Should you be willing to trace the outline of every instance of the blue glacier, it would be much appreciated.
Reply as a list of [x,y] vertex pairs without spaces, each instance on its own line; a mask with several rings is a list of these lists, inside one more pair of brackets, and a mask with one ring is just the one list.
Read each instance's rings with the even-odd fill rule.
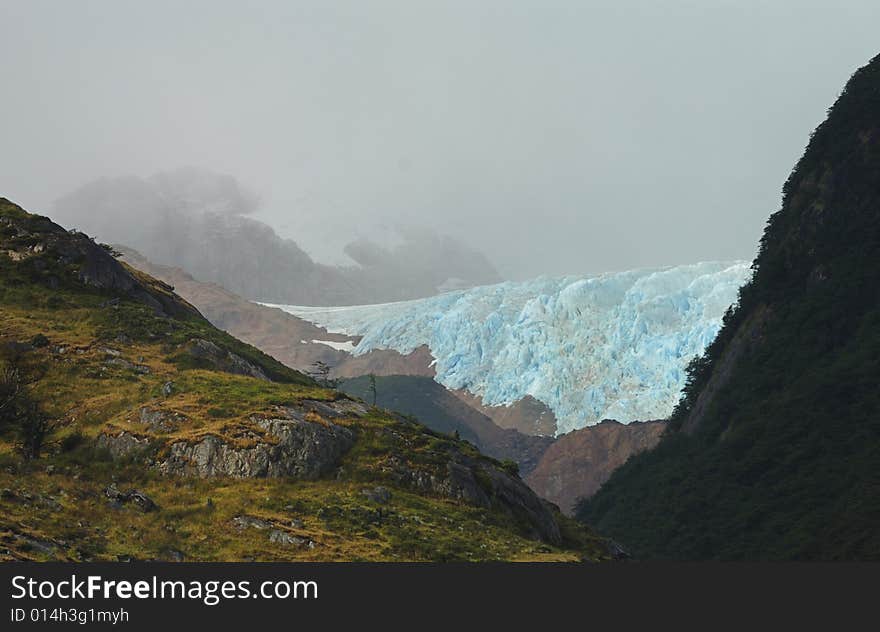
[[351,353],[358,355],[380,348],[406,353],[426,344],[435,357],[436,380],[450,389],[466,389],[490,405],[510,405],[528,394],[548,405],[556,414],[559,434],[612,418],[624,422],[667,417],[677,402],[684,383],[686,364],[715,338],[726,310],[736,300],[738,288],[751,276],[749,262],[712,262],[602,274],[594,277],[541,278],[523,282],[509,282],[456,291],[424,299],[377,305],[334,307],[275,306],[333,332],[362,337]]

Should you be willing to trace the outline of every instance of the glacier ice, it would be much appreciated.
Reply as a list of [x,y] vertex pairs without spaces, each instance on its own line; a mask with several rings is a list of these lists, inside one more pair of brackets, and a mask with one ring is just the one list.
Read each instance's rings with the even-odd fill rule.
[[685,379],[685,368],[690,359],[704,350],[717,334],[724,312],[736,300],[737,290],[751,274],[748,262],[704,262],[690,265],[609,273],[591,277],[540,278],[524,282],[508,282],[446,293],[428,298],[388,304],[336,307],[275,306],[334,332],[363,337],[352,352],[357,355],[376,349],[390,349],[406,354],[421,345],[428,345],[435,359],[436,380],[449,388],[465,389],[481,397],[486,405],[510,405],[528,394],[548,405],[556,414],[559,434],[610,418],[624,422],[667,417],[677,402]]

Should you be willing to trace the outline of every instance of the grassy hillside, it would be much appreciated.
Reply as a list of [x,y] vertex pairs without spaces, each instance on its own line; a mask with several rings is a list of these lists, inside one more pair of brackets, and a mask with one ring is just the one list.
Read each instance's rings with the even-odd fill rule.
[[644,557],[703,559],[880,559],[880,360],[880,56],[857,72],[810,140],[807,149],[783,188],[782,209],[770,218],[754,266],[754,279],[742,289],[738,305],[728,314],[717,339],[689,369],[689,384],[670,422],[670,431],[657,449],[632,459],[616,472],[596,496],[580,508],[580,516]]
[[323,344],[311,343],[313,339],[336,341],[346,341],[348,337],[329,333],[325,330],[276,308],[265,307],[245,299],[216,284],[197,280],[182,269],[154,264],[135,251],[119,245],[118,249],[122,254],[122,261],[134,268],[173,286],[175,293],[195,306],[205,318],[218,328],[263,351],[290,367],[308,369],[318,360],[334,367],[349,355]]
[[[497,462],[479,454],[472,446],[395,415],[351,401],[218,330],[165,285],[122,264],[84,235],[69,233],[46,219],[28,214],[4,198],[0,201],[0,368],[14,365],[31,377],[29,397],[53,427],[38,459],[23,459],[15,419],[5,418],[0,431],[0,559],[373,560],[557,560],[604,559],[609,556],[604,540],[534,501]],[[280,420],[284,427],[355,437],[332,467],[318,475],[269,477],[248,475],[246,459],[261,449],[272,455],[283,442],[267,422]],[[229,455],[233,474],[204,477],[176,473],[203,466],[200,456],[179,457],[186,447],[213,445],[215,439]]]
[[[516,463],[520,474],[524,477],[534,469],[544,452],[553,442],[552,437],[542,437],[523,434],[513,429],[500,428],[490,418],[469,406],[443,386],[430,377],[405,375],[374,376],[376,387],[376,401],[379,406],[413,416],[433,430],[449,435],[457,433],[460,438],[469,441],[484,453],[501,460]],[[338,387],[344,392],[372,403],[369,376],[343,379]]]

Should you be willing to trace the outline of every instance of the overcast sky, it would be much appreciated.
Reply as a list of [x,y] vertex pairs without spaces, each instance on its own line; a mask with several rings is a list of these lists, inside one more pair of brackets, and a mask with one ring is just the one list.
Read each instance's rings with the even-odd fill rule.
[[480,248],[508,277],[591,272],[715,259],[752,258],[767,216],[779,207],[780,188],[808,139],[852,72],[880,51],[878,0],[807,2],[801,0],[658,2],[447,1],[259,2],[53,2],[0,0],[0,193],[33,210],[50,212],[52,200],[89,180],[106,175],[143,175],[188,164],[234,175],[263,197],[259,216],[321,260],[337,261],[347,240],[403,223],[437,228]]

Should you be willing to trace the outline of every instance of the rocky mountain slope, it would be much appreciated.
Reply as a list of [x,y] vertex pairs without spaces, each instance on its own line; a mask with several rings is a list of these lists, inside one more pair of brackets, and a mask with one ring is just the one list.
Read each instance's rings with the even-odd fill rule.
[[[245,299],[216,284],[197,280],[181,268],[155,264],[138,252],[125,246],[113,244],[127,264],[173,287],[176,293],[194,305],[215,326],[254,346],[291,367],[306,372],[317,361],[325,362],[331,369],[331,377],[346,379],[372,374],[379,376],[435,376],[434,359],[427,346],[421,345],[406,355],[393,350],[375,350],[355,356],[340,347],[353,348],[361,337],[329,332],[324,328],[276,308],[264,306]],[[487,406],[477,397],[464,390],[450,391],[469,407],[488,417],[499,427],[513,429],[528,435],[553,436],[557,431],[555,415],[545,404],[529,396],[507,406]]]
[[315,361],[322,361],[333,367],[347,359],[350,355],[313,340],[343,343],[351,338],[329,333],[324,329],[276,309],[265,307],[245,299],[216,284],[197,280],[180,268],[155,264],[139,253],[129,248],[113,245],[122,255],[121,260],[132,267],[166,283],[174,288],[175,293],[196,307],[213,325],[254,346],[288,366],[303,371],[308,370]]
[[470,407],[489,417],[496,425],[502,428],[516,430],[524,434],[548,437],[554,437],[558,430],[556,417],[553,412],[547,405],[531,396],[527,395],[513,403],[508,405],[490,406],[483,403],[480,397],[474,395],[463,389],[450,391],[462,401]]
[[[500,460],[516,463],[523,479],[538,495],[556,504],[567,514],[573,513],[576,501],[592,496],[608,479],[614,470],[622,465],[633,455],[654,447],[659,441],[666,424],[662,421],[634,422],[624,424],[610,420],[556,437],[528,435],[510,428],[502,428],[476,409],[463,403],[456,393],[452,393],[428,377],[408,376],[375,376],[377,402],[380,406],[414,416],[434,430],[448,434],[456,433],[485,453]],[[341,381],[341,391],[371,402],[370,378],[363,376]]]
[[569,515],[574,512],[577,501],[590,497],[598,491],[616,469],[624,464],[632,456],[656,446],[665,428],[665,423],[661,421],[635,422],[623,424],[610,420],[562,435],[549,445],[533,469],[522,473],[528,485],[540,496],[556,504]]
[[784,186],[781,210],[770,217],[754,265],[754,279],[741,290],[738,305],[726,315],[723,327],[702,358],[692,363],[684,396],[669,422],[670,428],[657,448],[629,460],[580,511],[579,515],[645,557],[700,559],[880,559],[880,363],[880,55],[854,74],[825,120],[812,135],[805,152]]
[[[497,459],[517,463],[520,474],[524,477],[537,465],[540,458],[553,442],[551,437],[524,434],[512,429],[499,428],[491,419],[464,403],[452,393],[429,377],[394,375],[395,376],[375,376],[377,403],[382,407],[413,416],[434,430],[448,434],[458,433],[460,437],[472,443],[482,452]],[[343,380],[340,384],[341,391],[371,402],[370,380],[367,376]]]
[[[110,250],[0,198],[0,347],[4,392],[15,405],[0,407],[0,555],[4,559],[378,560],[605,559],[611,555],[605,541],[560,515],[557,509],[539,499],[511,470],[467,443],[330,390],[211,325],[166,285],[117,261]],[[31,420],[46,422],[36,450]]]
[[[546,405],[528,396],[509,406],[487,406],[465,390],[451,391],[433,381],[433,357],[424,345],[406,356],[390,350],[376,350],[357,356],[327,346],[359,340],[342,334],[334,334],[278,309],[261,306],[245,300],[214,284],[197,281],[180,269],[156,265],[132,250],[119,247],[127,263],[175,287],[175,291],[197,307],[214,325],[255,346],[292,367],[307,370],[318,359],[332,367],[332,376],[342,378],[341,389],[348,393],[370,401],[368,374],[375,374],[378,385],[378,404],[384,408],[414,416],[431,429],[448,434],[455,432],[489,456],[516,462],[520,473],[537,492],[570,513],[576,500],[592,495],[631,454],[654,445],[659,432],[645,432],[642,424],[606,423],[559,437],[559,444],[544,458],[556,432],[556,418]],[[532,477],[531,472],[537,467],[541,470]]]

